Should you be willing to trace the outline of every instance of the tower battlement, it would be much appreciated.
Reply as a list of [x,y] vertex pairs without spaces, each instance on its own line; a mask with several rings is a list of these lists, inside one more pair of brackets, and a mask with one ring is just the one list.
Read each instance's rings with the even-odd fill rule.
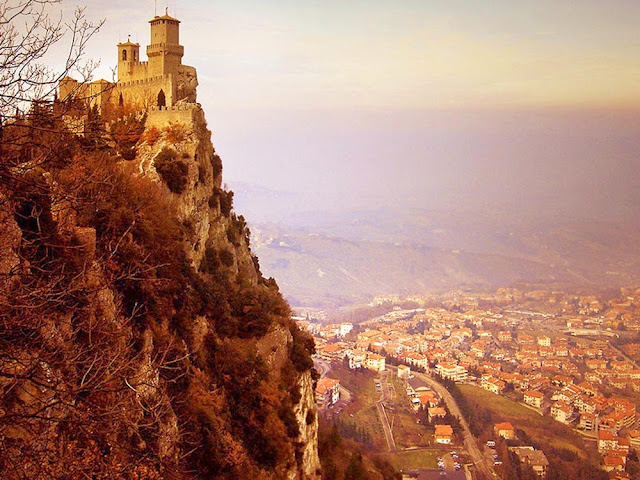
[[150,42],[146,49],[148,60],[143,62],[140,58],[140,44],[129,41],[117,44],[118,66],[116,83],[100,80],[87,84],[80,84],[69,77],[62,80],[59,87],[59,99],[64,100],[71,98],[78,100],[83,100],[90,106],[97,105],[100,110],[107,105],[126,107],[137,109],[154,107],[173,107],[177,102],[196,103],[197,74],[195,68],[181,64],[185,49],[179,42],[180,21],[166,13],[150,20]]

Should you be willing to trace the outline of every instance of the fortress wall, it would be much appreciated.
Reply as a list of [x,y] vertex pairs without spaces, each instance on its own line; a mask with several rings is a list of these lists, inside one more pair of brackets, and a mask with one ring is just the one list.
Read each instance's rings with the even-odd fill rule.
[[153,106],[157,106],[158,94],[161,89],[164,91],[167,105],[172,105],[175,97],[175,86],[171,75],[164,75],[142,80],[136,80],[121,82],[117,83],[117,93],[112,96],[113,102],[118,103],[120,93],[123,97],[124,103],[139,108],[147,108]]
[[179,104],[172,107],[167,107],[163,108],[157,107],[152,107],[148,110],[146,124],[146,128],[155,127],[159,129],[162,129],[168,126],[172,123],[180,123],[188,126],[192,126],[197,113],[200,109],[199,104]]
[[126,72],[124,76],[127,82],[131,81],[144,80],[148,78],[149,74],[149,62],[132,62],[130,71]]

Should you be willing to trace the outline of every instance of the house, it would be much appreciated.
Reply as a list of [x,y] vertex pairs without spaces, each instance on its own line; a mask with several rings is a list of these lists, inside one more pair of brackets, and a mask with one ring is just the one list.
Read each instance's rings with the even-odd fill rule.
[[362,368],[366,361],[367,352],[363,350],[354,350],[347,352],[349,369],[355,369]]
[[551,338],[548,336],[545,335],[537,337],[537,341],[538,345],[544,347],[550,347],[551,345]]
[[512,339],[511,333],[508,331],[500,331],[498,335],[498,340],[501,342],[510,342]]
[[446,416],[446,411],[444,408],[440,407],[430,407],[428,410],[428,417],[430,424],[436,418],[442,418]]
[[423,354],[415,352],[409,352],[403,355],[402,360],[406,363],[413,366],[421,368],[428,369],[429,365],[429,361],[427,356]]
[[366,358],[365,365],[366,368],[372,370],[380,372],[385,370],[385,357],[374,353],[369,353]]
[[624,458],[613,456],[606,455],[603,460],[603,465],[602,469],[608,472],[615,471],[622,472],[625,468],[625,462]]
[[622,450],[628,452],[630,443],[629,440],[623,438],[616,435],[610,431],[606,430],[600,430],[598,433],[598,450],[600,453],[612,451],[618,451]]
[[549,463],[543,451],[537,450],[531,446],[524,446],[522,447],[510,447],[509,450],[515,453],[521,464],[529,465],[533,470],[538,478],[542,479],[546,478],[548,471]]
[[316,402],[319,408],[325,408],[334,404],[339,400],[339,380],[326,377],[318,380],[315,392],[316,394]]
[[488,391],[489,391],[495,394],[499,394],[503,392],[506,387],[506,385],[504,381],[495,378],[490,376],[488,377],[483,376],[481,383],[481,387]]
[[351,323],[341,323],[339,326],[339,336],[343,337],[345,336],[353,330],[353,324]]
[[439,403],[434,393],[430,391],[424,391],[422,392],[418,392],[416,396],[412,399],[412,403],[415,409],[434,407]]
[[449,379],[455,382],[461,382],[467,379],[468,373],[467,369],[462,366],[451,363],[444,363],[439,363],[436,367],[436,373],[441,377],[445,379]]
[[569,424],[573,413],[573,408],[561,400],[552,405],[551,410],[551,415],[555,420],[565,424]]
[[337,360],[341,360],[345,355],[345,349],[342,345],[336,344],[328,344],[318,348],[318,353],[323,359],[330,360],[336,359]]
[[441,444],[449,444],[452,442],[453,432],[453,428],[449,425],[435,425],[435,439],[436,443]]
[[627,435],[630,445],[630,447],[636,450],[640,450],[640,430],[637,430],[633,429],[635,430],[630,430]]
[[410,378],[411,373],[411,369],[409,366],[403,365],[399,365],[397,369],[397,374],[398,378],[402,379],[406,379]]
[[596,429],[598,420],[598,415],[594,413],[581,413],[578,428],[587,431],[593,431]]
[[542,407],[542,403],[544,399],[544,394],[538,391],[532,390],[528,390],[524,392],[524,402],[528,405],[532,406],[539,409]]
[[510,422],[499,423],[494,425],[494,435],[510,440],[515,439],[515,433],[514,428]]

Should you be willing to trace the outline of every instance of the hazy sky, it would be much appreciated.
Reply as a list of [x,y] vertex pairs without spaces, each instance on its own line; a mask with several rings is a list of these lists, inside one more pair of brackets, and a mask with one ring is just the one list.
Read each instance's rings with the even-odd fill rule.
[[[290,1],[286,0],[169,1],[169,13],[182,20],[181,41],[185,48],[184,63],[197,67],[200,82],[199,100],[205,108],[216,148],[223,158],[226,179],[261,184],[274,189],[326,191],[333,196],[373,194],[388,203],[403,196],[424,207],[502,205],[515,207],[554,208],[574,214],[609,215],[620,209],[636,211],[640,179],[640,3],[636,0],[411,0]],[[116,64],[116,43],[130,36],[144,47],[148,42],[148,21],[154,14],[154,1],[86,1],[88,17],[108,21],[88,49],[103,62],[99,75],[109,79],[109,68]],[[158,12],[163,12],[167,2],[158,1]]]

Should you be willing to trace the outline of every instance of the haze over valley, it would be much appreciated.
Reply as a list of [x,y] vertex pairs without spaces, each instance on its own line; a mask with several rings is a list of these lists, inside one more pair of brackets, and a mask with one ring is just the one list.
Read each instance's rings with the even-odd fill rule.
[[[385,293],[419,293],[461,287],[489,287],[539,283],[600,289],[633,284],[640,281],[640,234],[633,224],[591,219],[570,219],[535,217],[531,214],[514,217],[505,212],[441,211],[434,210],[381,208],[373,210],[313,211],[294,211],[296,206],[305,204],[304,195],[280,193],[241,184],[234,186],[236,203],[247,215],[251,224],[253,249],[258,254],[264,274],[277,278],[284,294],[293,305],[337,306],[357,302]],[[269,222],[251,222],[252,213],[259,217],[258,208],[278,213],[282,218]]]

